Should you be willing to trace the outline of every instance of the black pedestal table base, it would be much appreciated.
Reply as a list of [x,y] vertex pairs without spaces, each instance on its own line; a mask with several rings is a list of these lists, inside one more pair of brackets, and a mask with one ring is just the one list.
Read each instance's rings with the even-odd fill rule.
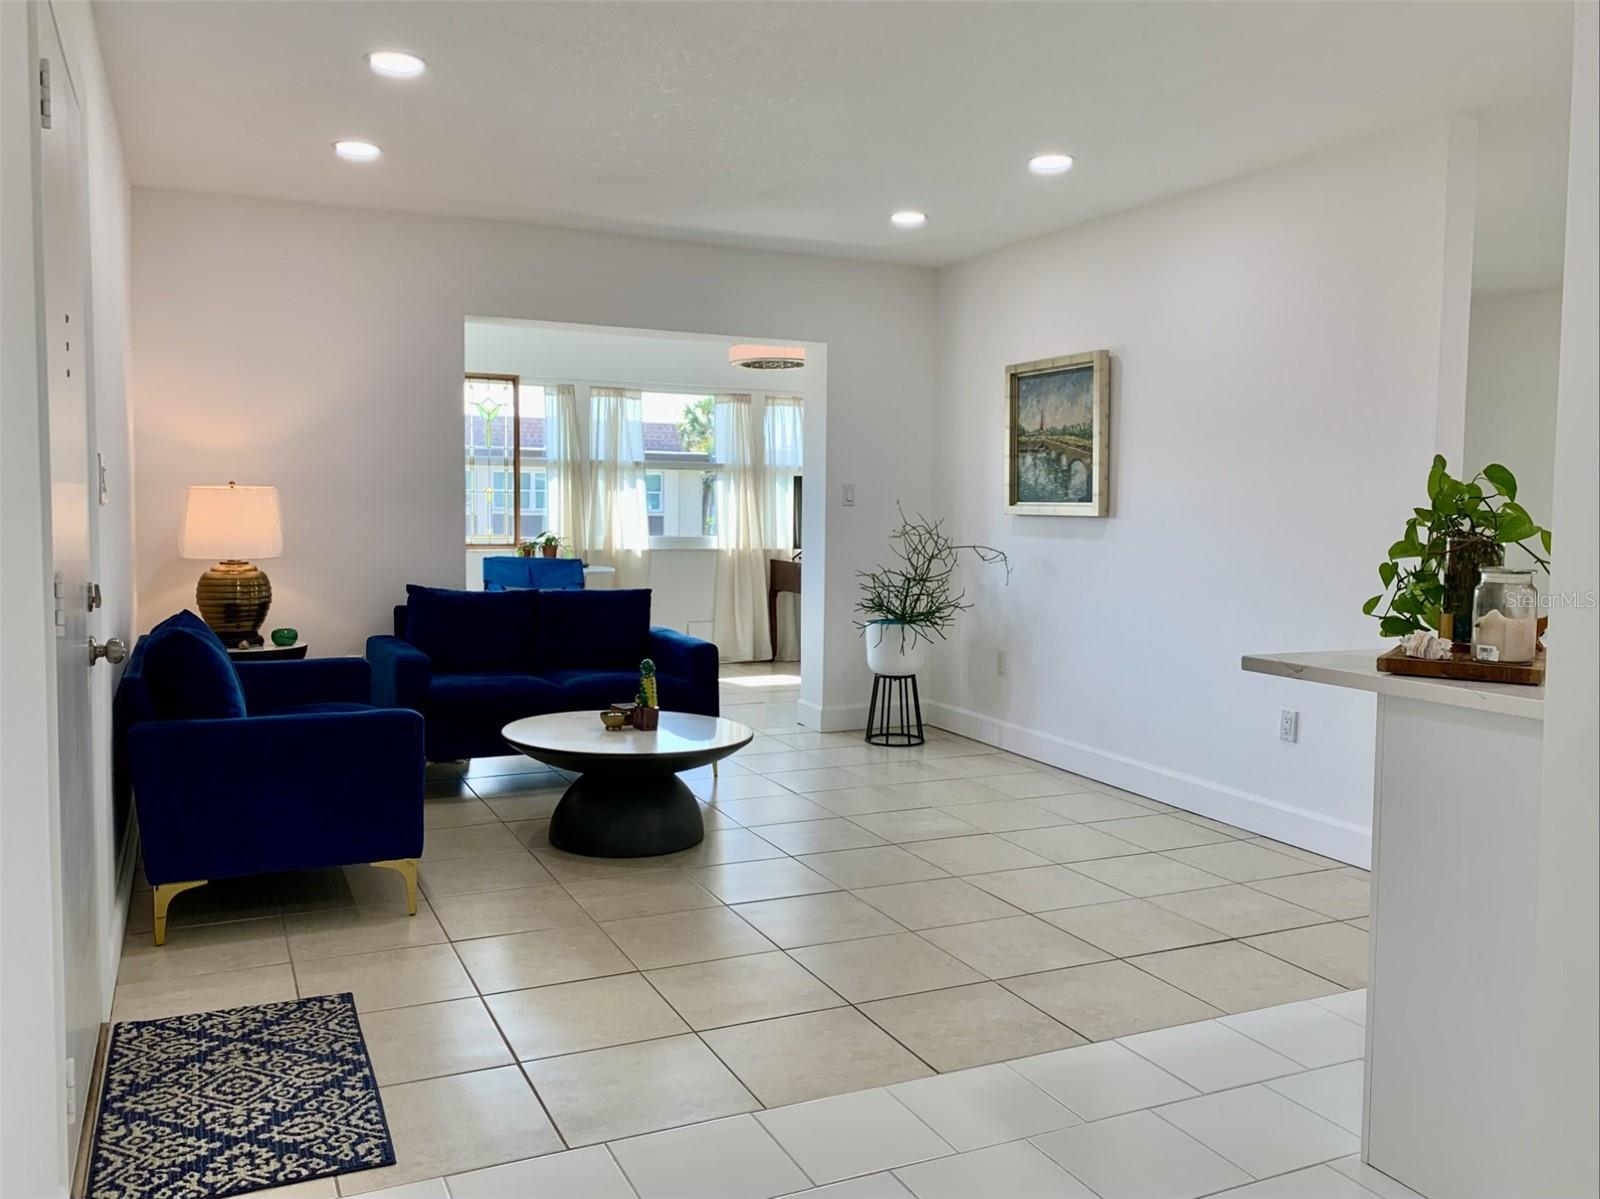
[[551,846],[570,853],[604,857],[636,857],[666,854],[693,847],[704,839],[704,826],[699,805],[691,790],[674,774],[647,775],[595,773],[584,774],[569,786],[551,816],[548,833]]

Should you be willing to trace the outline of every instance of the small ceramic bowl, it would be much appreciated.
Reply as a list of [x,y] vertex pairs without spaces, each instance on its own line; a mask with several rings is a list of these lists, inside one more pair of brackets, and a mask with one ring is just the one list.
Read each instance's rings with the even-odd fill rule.
[[629,722],[629,714],[615,709],[601,712],[600,717],[605,728],[612,731],[622,730]]

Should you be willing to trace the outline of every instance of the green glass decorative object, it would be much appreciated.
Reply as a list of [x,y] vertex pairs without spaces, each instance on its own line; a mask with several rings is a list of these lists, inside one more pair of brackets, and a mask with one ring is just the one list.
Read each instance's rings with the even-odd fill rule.
[[298,641],[298,631],[293,628],[284,627],[272,630],[270,636],[274,645],[281,647],[287,647],[295,645]]

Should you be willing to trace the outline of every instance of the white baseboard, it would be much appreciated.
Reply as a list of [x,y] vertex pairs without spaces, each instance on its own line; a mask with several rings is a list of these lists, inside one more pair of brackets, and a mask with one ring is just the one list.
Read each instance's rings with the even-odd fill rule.
[[808,728],[821,732],[851,731],[864,728],[868,707],[868,703],[859,703],[832,705],[819,705],[802,699],[797,705],[797,718],[799,723]]
[[1371,854],[1371,829],[1162,766],[1115,754],[1036,729],[1032,729],[943,702],[929,700],[922,705],[929,724],[1047,764],[1352,865],[1369,868]]

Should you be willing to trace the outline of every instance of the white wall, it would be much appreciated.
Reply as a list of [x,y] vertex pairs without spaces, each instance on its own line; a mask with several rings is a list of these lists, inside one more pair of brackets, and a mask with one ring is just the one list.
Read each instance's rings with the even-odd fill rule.
[[[880,450],[923,422],[933,387],[934,275],[928,270],[496,223],[138,189],[134,193],[134,400],[141,622],[148,624],[192,600],[194,581],[206,565],[177,557],[177,531],[186,484],[230,479],[278,485],[285,518],[285,555],[267,565],[276,594],[271,623],[297,626],[320,654],[358,652],[367,633],[390,627],[390,609],[408,580],[450,587],[461,580],[459,393],[466,316],[481,315],[827,343],[814,366],[827,381],[827,402],[807,422],[808,473],[807,527],[824,529],[825,554],[805,554],[805,627],[822,633],[807,639],[803,711],[828,727],[851,727],[864,715],[867,675],[850,617],[856,571],[879,554],[897,499],[924,506],[930,471],[925,439],[914,438],[888,459]],[[856,486],[855,508],[836,502],[845,481]]]
[[[49,699],[52,690],[47,513],[43,490],[32,234],[32,107],[26,94],[36,62],[27,37],[29,18],[57,22],[72,86],[80,106],[89,247],[90,444],[103,455],[109,475],[106,504],[95,507],[90,576],[101,583],[105,606],[90,616],[90,634],[100,639],[131,634],[134,617],[131,462],[125,371],[128,324],[129,193],[116,124],[88,3],[55,3],[51,8],[4,4],[5,145],[4,522],[4,627],[12,631],[3,650],[4,801],[1,805],[5,894],[4,1078],[0,1096],[5,1151],[0,1193],[33,1196],[64,1193],[70,1168],[62,1068],[65,1012],[89,1013],[90,1026],[73,1030],[77,1041],[93,1043],[98,1023],[108,1017],[125,920],[130,859],[118,854],[123,822],[110,801],[110,698],[118,671],[103,666],[90,675],[95,757],[92,769],[91,818],[64,824],[56,818],[50,763],[55,756]],[[88,901],[96,943],[88,948],[94,967],[68,973],[66,982],[84,991],[67,997],[44,980],[61,985],[59,927],[50,916],[63,890]],[[91,1062],[80,1058],[76,1104],[81,1112]],[[63,828],[87,831],[87,838],[57,845]]]
[[1594,605],[1600,581],[1600,371],[1596,332],[1600,325],[1600,154],[1600,10],[1592,3],[1575,9],[1572,114],[1553,502],[1553,594],[1569,593],[1576,601],[1552,610],[1540,810],[1540,876],[1537,951],[1539,963],[1529,1018],[1518,1022],[1532,1032],[1538,1073],[1526,1111],[1525,1135],[1515,1138],[1530,1154],[1529,1194],[1549,1198],[1600,1194],[1600,1167],[1596,1131],[1600,1124],[1600,1047],[1596,1017],[1600,994],[1600,828],[1595,797],[1600,793],[1600,614]]
[[[644,390],[701,389],[717,392],[764,392],[801,396],[821,385],[821,378],[815,366],[778,371],[757,371],[730,365],[726,352],[736,339],[730,336],[684,338],[643,331],[620,332],[489,319],[469,320],[465,336],[466,370],[494,373],[515,373],[543,380],[584,381],[603,386],[630,386]],[[788,340],[778,339],[778,344],[793,345],[800,339],[791,333]]]
[[[1369,853],[1375,716],[1371,697],[1242,674],[1243,652],[1377,646],[1375,622],[1360,615],[1361,602],[1377,589],[1376,564],[1421,490],[1437,432],[1445,280],[1460,269],[1444,263],[1451,127],[1442,122],[1386,136],[1009,248],[940,272],[935,502],[960,537],[1004,547],[1016,568],[1007,589],[992,571],[965,575],[977,604],[936,658],[933,711],[941,722],[1124,787],[1364,865]],[[1111,515],[1106,520],[1007,516],[1002,508],[1005,364],[1096,349],[1112,352]],[[1301,710],[1299,744],[1278,742],[1279,707]],[[996,651],[1007,650],[1009,676],[997,675]]]
[[1549,522],[1555,442],[1557,379],[1561,334],[1562,291],[1558,288],[1520,293],[1475,295],[1472,301],[1467,382],[1467,408],[1464,461],[1452,464],[1452,469],[1471,472],[1498,461],[1511,469],[1518,479],[1518,499],[1541,524]]

